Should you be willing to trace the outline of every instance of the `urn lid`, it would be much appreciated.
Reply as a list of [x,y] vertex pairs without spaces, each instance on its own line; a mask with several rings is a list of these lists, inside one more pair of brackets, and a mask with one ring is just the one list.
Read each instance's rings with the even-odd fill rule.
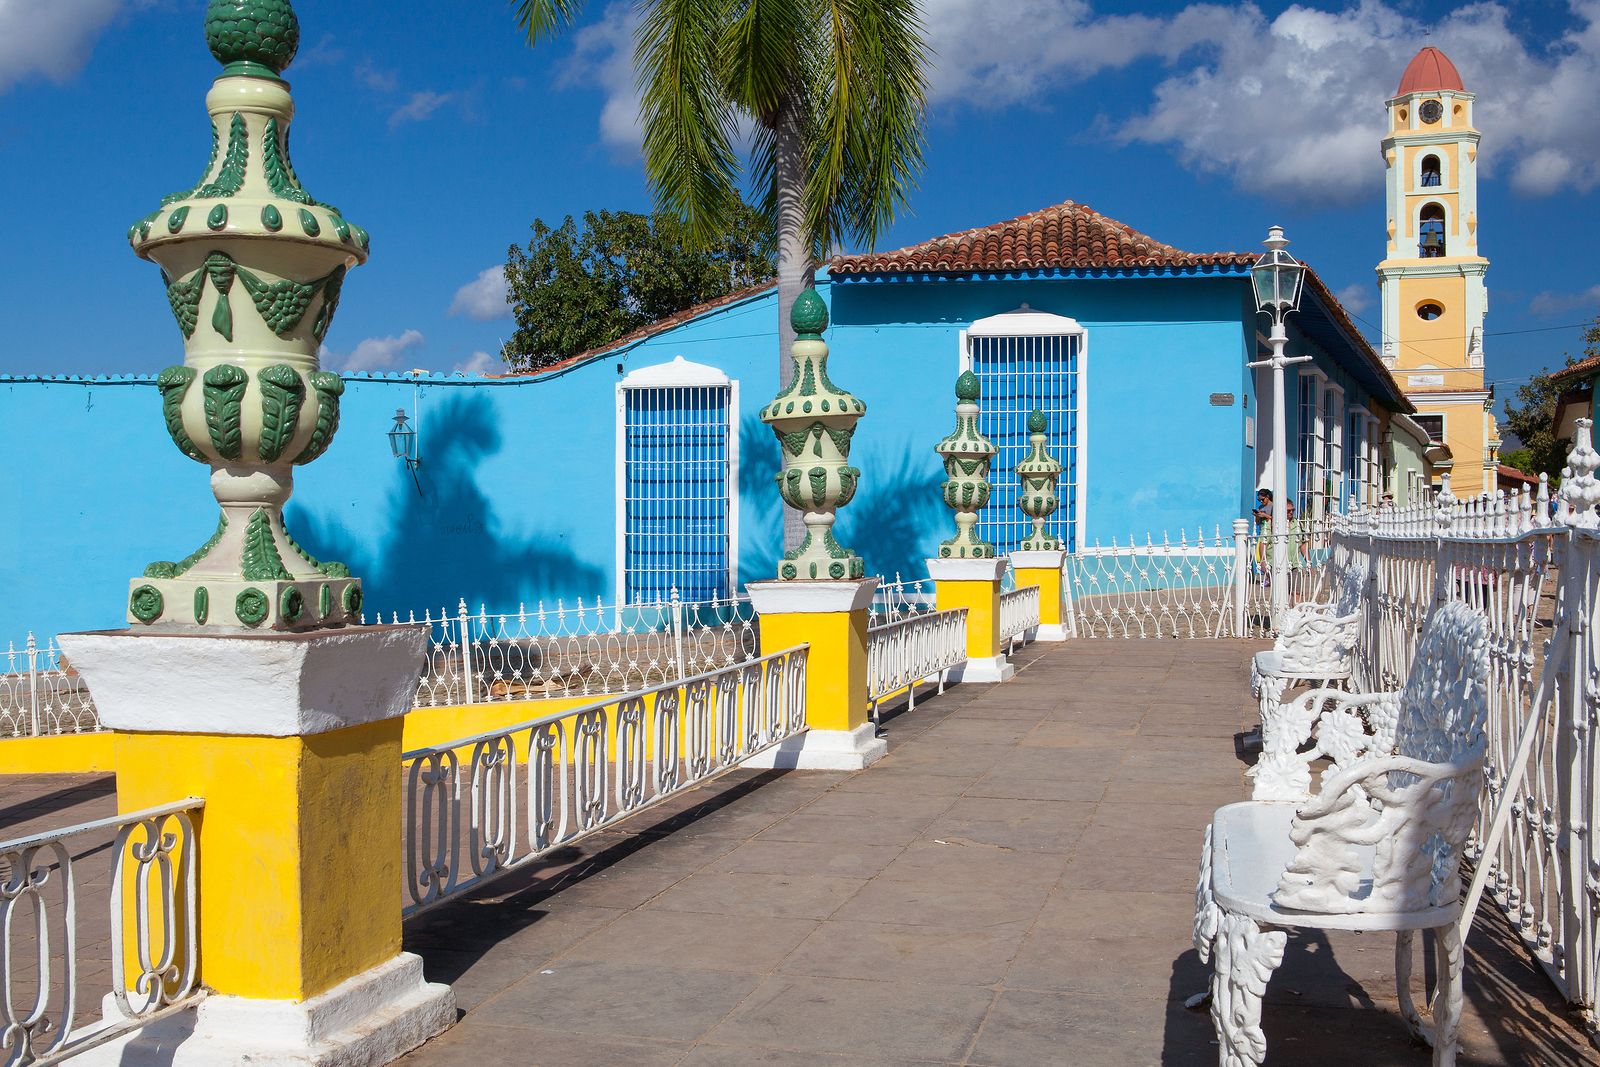
[[365,230],[347,220],[336,206],[317,200],[305,189],[290,159],[288,134],[294,108],[289,85],[280,76],[295,56],[300,38],[299,24],[289,0],[209,0],[204,23],[207,45],[223,67],[206,98],[212,122],[212,150],[199,180],[192,187],[163,196],[159,207],[129,226],[128,240],[138,256],[167,263],[161,254],[163,247],[199,241],[212,248],[238,237],[320,247],[319,269],[325,270],[330,260],[352,266],[365,262],[371,240]]
[[935,450],[939,455],[973,458],[993,457],[998,451],[997,447],[979,431],[977,402],[981,394],[981,386],[977,377],[970,369],[958,376],[955,387],[957,400],[956,425],[953,431],[938,443]]
[[[1015,467],[1016,473],[1021,476],[1037,475],[1051,477],[1059,474],[1063,469],[1061,463],[1049,454],[1047,440],[1036,440],[1032,444],[1028,453]],[[1048,431],[1048,418],[1041,410],[1035,409],[1029,416],[1027,422],[1030,435],[1039,438],[1044,438]]]
[[828,325],[828,313],[825,303],[813,288],[806,288],[795,301],[790,314],[790,321],[797,335],[793,351],[795,370],[793,380],[761,412],[761,419],[781,432],[786,425],[792,428],[809,426],[820,418],[841,429],[854,424],[867,409],[863,401],[831,381],[827,366],[827,347],[821,335]]

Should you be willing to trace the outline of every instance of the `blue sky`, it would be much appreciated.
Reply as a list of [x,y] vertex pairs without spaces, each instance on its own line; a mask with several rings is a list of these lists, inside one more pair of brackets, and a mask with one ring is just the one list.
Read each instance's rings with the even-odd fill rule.
[[[1600,0],[1451,6],[1390,0],[1316,6],[1098,3],[1059,0],[925,0],[925,14],[935,49],[926,172],[909,213],[878,244],[885,249],[1075,199],[1185,250],[1254,249],[1268,224],[1279,223],[1376,340],[1378,315],[1372,268],[1383,252],[1382,166],[1377,152],[1384,105],[1406,61],[1424,41],[1444,48],[1478,96],[1483,142],[1479,239],[1491,265],[1488,372],[1504,398],[1534,369],[1580,347],[1577,325],[1600,313],[1600,108]],[[373,260],[350,278],[328,345],[330,365],[348,369],[496,369],[490,354],[510,331],[493,272],[534,218],[650,205],[638,158],[626,3],[591,2],[582,26],[562,39],[531,51],[498,0],[299,0],[302,52],[287,75],[295,91],[294,163],[309,189],[373,233]],[[0,0],[0,185],[12,207],[0,280],[1,371],[32,373],[149,373],[182,357],[155,268],[128,251],[124,230],[166,192],[192,183],[209,151],[203,96],[217,68],[202,40],[203,0]]]

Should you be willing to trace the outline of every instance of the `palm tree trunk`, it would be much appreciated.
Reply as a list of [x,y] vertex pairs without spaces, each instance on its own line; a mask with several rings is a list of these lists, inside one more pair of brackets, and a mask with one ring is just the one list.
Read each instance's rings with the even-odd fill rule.
[[[791,93],[776,114],[773,179],[777,221],[779,347],[778,360],[780,388],[785,388],[792,382],[794,369],[790,353],[795,337],[790,321],[790,310],[800,294],[814,283],[810,243],[805,224],[804,190],[806,181],[804,140],[799,99]],[[800,511],[784,506],[783,546],[786,551],[796,548],[804,538],[805,530]]]

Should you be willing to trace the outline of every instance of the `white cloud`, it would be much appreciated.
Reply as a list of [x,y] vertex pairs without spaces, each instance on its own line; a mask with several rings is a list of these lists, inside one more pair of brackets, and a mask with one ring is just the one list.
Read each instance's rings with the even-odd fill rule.
[[120,0],[0,0],[0,93],[31,77],[43,76],[60,84],[75,76],[83,67],[101,30],[117,13],[137,5]]
[[[1271,19],[1255,4],[1192,3],[1172,14],[1126,14],[1128,5],[1069,0],[920,0],[933,57],[928,82],[934,110],[1049,105],[1053,93],[1106,72],[1137,69],[1150,87],[1121,99],[1103,98],[1104,114],[1062,117],[1057,136],[1096,133],[1118,143],[1165,145],[1192,172],[1221,174],[1245,190],[1293,199],[1346,200],[1374,193],[1382,171],[1378,153],[1386,100],[1424,39],[1449,53],[1477,98],[1476,122],[1484,134],[1483,173],[1507,178],[1517,191],[1533,197],[1600,186],[1600,19],[1600,0],[1568,0],[1571,28],[1550,39],[1526,40],[1513,28],[1510,2],[1478,2],[1459,7],[1445,20],[1422,22],[1404,0],[1359,0],[1325,8],[1296,3]],[[632,55],[636,8],[616,1],[575,35],[575,51],[562,72],[561,83],[597,86],[606,94],[598,130],[603,143],[629,156],[638,153],[641,137]]]
[[461,315],[477,321],[487,321],[507,317],[511,311],[503,266],[494,266],[484,270],[471,282],[464,285],[457,290],[448,309],[449,316]]
[[1372,307],[1375,284],[1369,283],[1353,283],[1340,289],[1335,295],[1340,304],[1351,313],[1357,315],[1362,314]]
[[501,358],[484,351],[479,350],[472,353],[472,355],[456,365],[455,370],[461,373],[473,375],[479,375],[491,373],[502,373],[507,369]]
[[1600,311],[1600,284],[1596,284],[1581,292],[1575,293],[1560,293],[1552,291],[1543,291],[1534,296],[1529,303],[1529,310],[1537,315],[1546,316],[1565,313],[1582,309],[1585,315],[1592,315]]
[[574,34],[574,54],[561,68],[558,86],[591,85],[599,87],[607,96],[599,120],[600,135],[604,144],[620,156],[633,157],[640,152],[643,139],[639,94],[635,79],[633,60],[633,36],[640,15],[632,3],[614,2],[607,6],[599,20],[583,27]]
[[418,91],[410,94],[406,102],[394,110],[389,116],[388,125],[392,129],[406,122],[419,122],[426,121],[440,108],[455,99],[459,95],[454,92],[441,93],[430,91]]
[[338,363],[339,369],[349,372],[384,370],[392,369],[399,365],[401,354],[424,343],[424,335],[416,329],[408,329],[399,335],[364,339],[346,356],[341,359],[324,348],[324,359]]

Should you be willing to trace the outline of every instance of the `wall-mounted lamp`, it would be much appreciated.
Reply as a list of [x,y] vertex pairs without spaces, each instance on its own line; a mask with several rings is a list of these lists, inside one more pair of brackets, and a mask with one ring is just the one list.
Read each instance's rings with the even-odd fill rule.
[[416,471],[421,462],[418,452],[418,432],[409,424],[405,409],[397,409],[392,426],[387,433],[393,456],[403,462],[411,474],[419,495],[423,494]]

